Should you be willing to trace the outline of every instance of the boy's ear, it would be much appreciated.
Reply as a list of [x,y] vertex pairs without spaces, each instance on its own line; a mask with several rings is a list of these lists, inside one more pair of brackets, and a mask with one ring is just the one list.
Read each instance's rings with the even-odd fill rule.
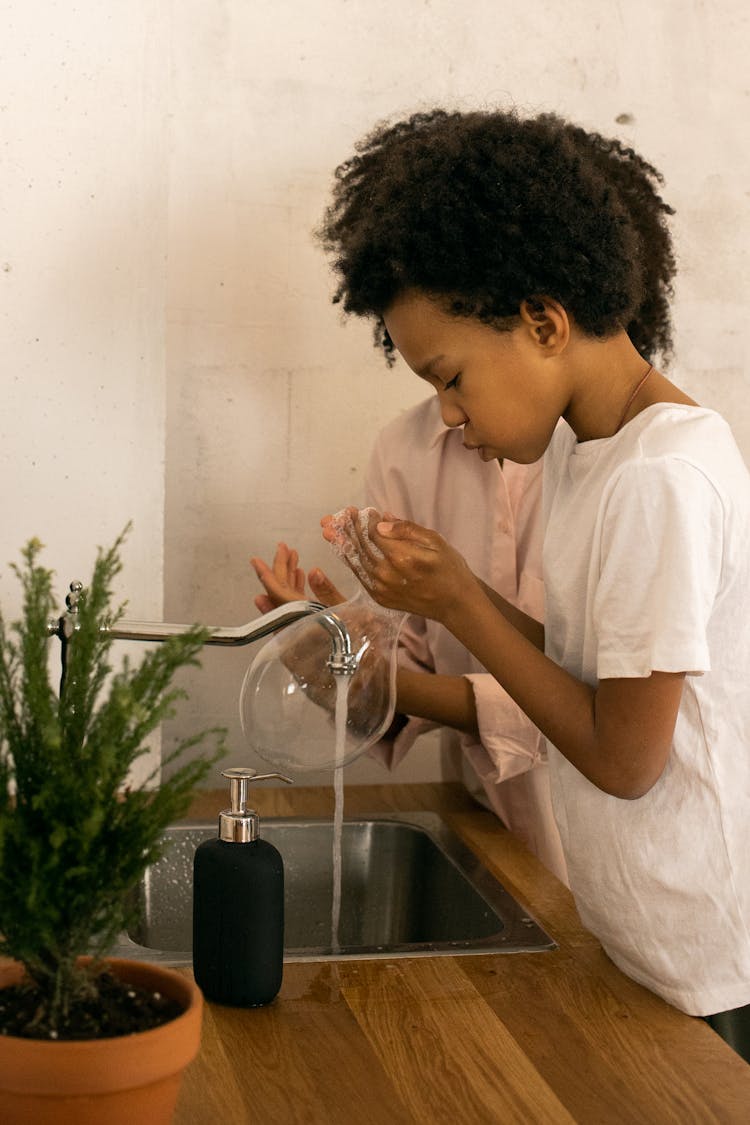
[[523,324],[527,327],[535,343],[543,348],[547,354],[557,355],[566,347],[570,334],[570,323],[565,308],[555,299],[540,296],[528,298],[521,302],[519,313]]

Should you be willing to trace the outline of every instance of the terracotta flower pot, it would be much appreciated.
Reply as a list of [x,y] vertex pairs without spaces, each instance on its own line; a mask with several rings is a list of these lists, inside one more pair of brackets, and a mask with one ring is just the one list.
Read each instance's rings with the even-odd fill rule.
[[[53,1042],[0,1035],[0,1122],[4,1125],[127,1125],[168,1125],[172,1118],[183,1070],[199,1051],[203,999],[193,980],[155,964],[113,958],[106,961],[121,980],[158,991],[184,1005],[183,1015],[157,1028],[126,1036],[94,1040]],[[16,983],[23,973],[20,965],[6,962],[0,969],[0,988]]]

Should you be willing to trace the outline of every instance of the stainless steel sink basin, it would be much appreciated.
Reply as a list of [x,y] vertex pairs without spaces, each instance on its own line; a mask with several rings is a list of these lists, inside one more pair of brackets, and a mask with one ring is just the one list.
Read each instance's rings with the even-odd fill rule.
[[[413,813],[343,821],[341,914],[338,949],[332,942],[331,926],[333,873],[332,852],[333,828],[331,820],[267,819],[261,822],[261,835],[281,851],[285,868],[285,960],[294,961],[550,950],[556,944],[436,814]],[[148,870],[138,889],[140,921],[124,934],[114,954],[175,964],[192,963],[192,867],[194,851],[201,842],[216,835],[216,821],[178,824],[168,829],[169,844],[165,857]]]

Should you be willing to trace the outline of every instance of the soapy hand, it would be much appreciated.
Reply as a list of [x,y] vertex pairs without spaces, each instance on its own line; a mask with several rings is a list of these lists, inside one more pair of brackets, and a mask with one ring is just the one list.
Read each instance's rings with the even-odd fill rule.
[[[280,542],[274,556],[272,567],[257,557],[250,558],[250,562],[267,593],[258,595],[254,599],[255,607],[262,613],[266,613],[281,605],[306,598],[304,570],[299,567],[299,557],[297,551]],[[313,568],[307,576],[312,598],[327,606],[339,605],[345,598],[321,569]]]
[[471,585],[478,586],[478,581],[461,555],[436,532],[389,514],[382,515],[374,509],[347,508],[333,516],[326,516],[321,521],[324,538],[335,547],[374,599],[383,606],[444,622],[461,603]]

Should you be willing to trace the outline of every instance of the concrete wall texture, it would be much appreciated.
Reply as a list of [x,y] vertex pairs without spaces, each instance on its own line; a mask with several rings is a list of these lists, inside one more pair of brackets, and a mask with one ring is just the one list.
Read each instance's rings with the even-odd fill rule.
[[[31,533],[42,537],[62,584],[88,570],[94,550],[133,518],[122,583],[132,615],[233,625],[254,616],[251,553],[269,558],[280,538],[299,546],[305,566],[323,565],[350,590],[354,588],[318,535],[319,516],[361,498],[366,457],[378,427],[425,392],[401,364],[389,371],[373,348],[368,325],[343,321],[330,303],[332,285],[326,261],[310,235],[326,204],[333,169],[376,121],[438,104],[454,109],[514,105],[525,111],[552,110],[632,144],[664,172],[679,259],[672,375],[691,395],[723,412],[750,457],[750,407],[744,329],[750,291],[747,49],[750,44],[750,12],[737,0],[680,0],[513,5],[494,0],[275,1],[206,0],[82,0],[73,7],[3,0],[1,37],[0,318],[4,365],[0,594],[10,610],[16,594],[6,563]],[[249,761],[236,716],[240,684],[252,651],[207,651],[202,672],[184,679],[191,697],[166,736],[218,722],[230,727],[231,764]],[[439,754],[433,743],[413,752],[397,778],[437,777]],[[383,779],[382,767],[362,759],[347,769],[347,782]]]

